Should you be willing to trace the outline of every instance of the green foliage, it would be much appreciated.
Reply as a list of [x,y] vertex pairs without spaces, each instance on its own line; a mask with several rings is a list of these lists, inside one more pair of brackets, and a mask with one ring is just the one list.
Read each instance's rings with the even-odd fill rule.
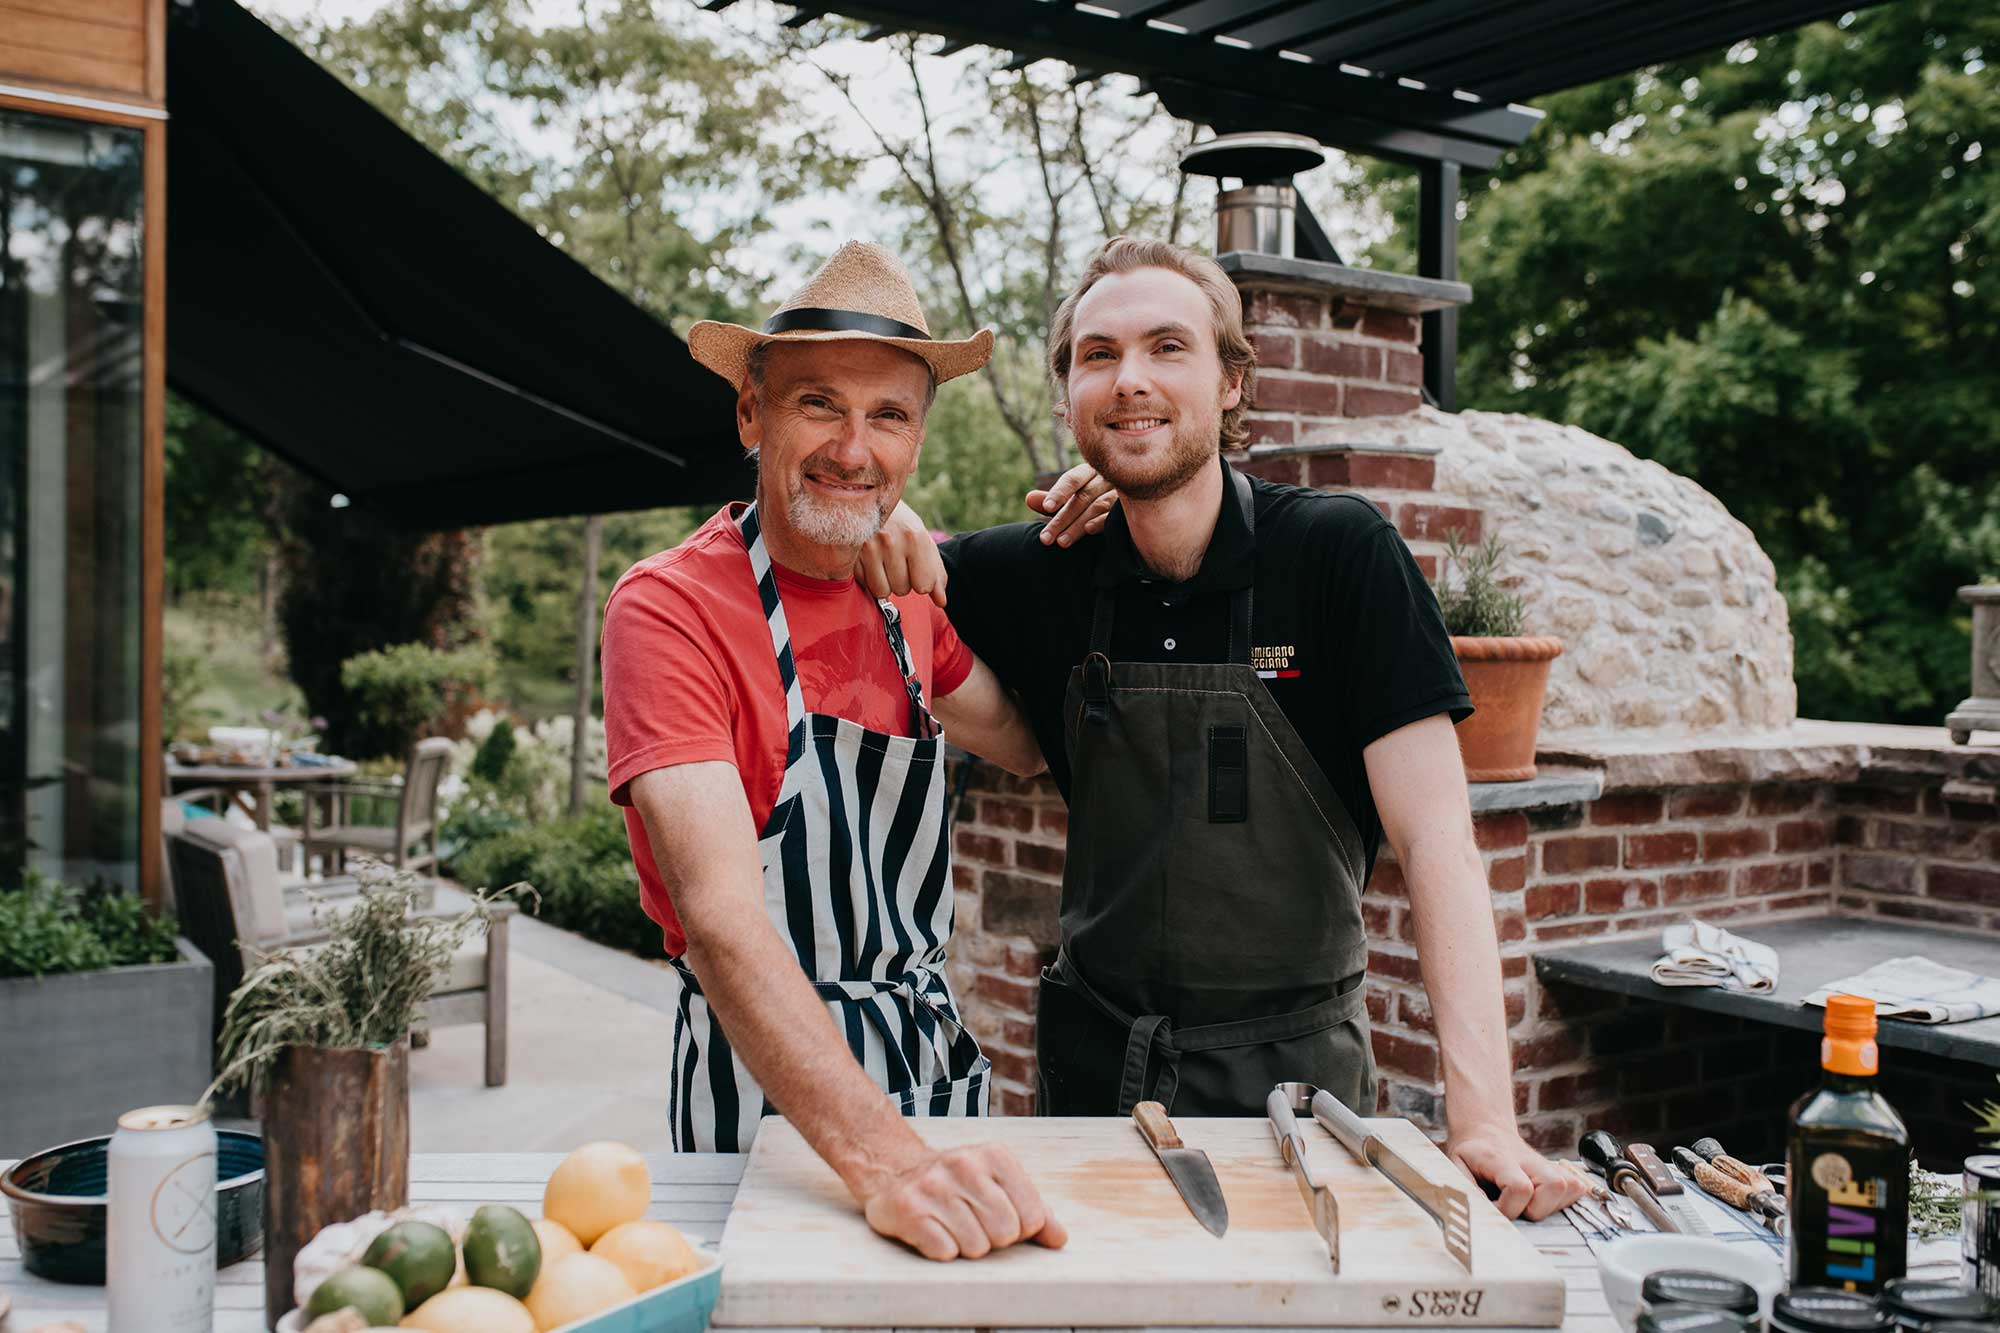
[[596,805],[580,816],[507,831],[482,840],[460,856],[454,867],[471,882],[526,881],[539,896],[536,914],[552,924],[581,933],[601,943],[646,957],[658,957],[662,948],[661,928],[645,915],[640,905],[639,885],[620,808],[608,805]]
[[[2000,140],[2000,12],[1975,0],[1917,0],[1883,6],[1541,99],[1546,121],[1498,170],[1468,184],[1460,260],[1479,298],[1462,312],[1461,404],[1572,421],[1694,478],[1750,526],[1775,565],[1791,611],[1802,715],[1933,724],[1965,693],[1969,624],[1955,587],[2000,573],[2000,378],[1992,373],[1992,348],[2000,343],[2000,278],[1993,253],[2000,184],[1988,161]],[[1382,208],[1405,224],[1367,257],[1381,266],[1410,267],[1414,193],[1408,171],[1379,167],[1347,187],[1352,204]]]
[[514,727],[510,721],[503,717],[496,722],[485,741],[480,744],[470,765],[470,777],[490,783],[497,783],[503,780],[517,749]]
[[439,650],[417,641],[353,656],[343,663],[340,672],[350,711],[346,732],[349,752],[361,757],[402,755],[418,738],[444,730],[453,710],[469,703],[493,678],[491,655],[482,649]]
[[475,609],[479,538],[465,531],[413,534],[379,531],[347,509],[333,508],[329,491],[316,482],[293,474],[282,478],[284,581],[278,611],[290,670],[311,714],[327,718],[326,751],[366,757],[389,752],[376,747],[405,743],[358,718],[342,674],[348,659],[394,645],[418,643],[442,650],[463,646],[477,636]]
[[417,915],[422,885],[413,874],[363,869],[359,894],[315,920],[327,930],[327,941],[309,948],[281,950],[263,959],[228,998],[218,1048],[218,1074],[203,1100],[220,1090],[263,1082],[278,1054],[289,1045],[342,1049],[386,1046],[405,1035],[448,968],[455,951],[488,922],[495,896],[476,892],[466,910],[456,915]]
[[[1466,637],[1509,637],[1521,635],[1525,612],[1522,600],[1499,583],[1494,573],[1505,552],[1497,534],[1469,551],[1455,529],[1448,536],[1446,557],[1441,563],[1434,589],[1448,634]],[[1455,585],[1450,573],[1455,567],[1460,573]]]
[[161,692],[161,738],[163,743],[191,735],[198,724],[206,720],[204,713],[195,706],[195,699],[204,687],[205,670],[201,657],[169,646],[163,647]]
[[164,465],[164,582],[167,598],[175,600],[190,592],[207,591],[246,594],[255,589],[268,536],[265,508],[268,471],[280,464],[230,427],[170,393],[165,403]]
[[154,918],[139,898],[102,881],[78,890],[30,872],[20,888],[0,892],[0,978],[81,972],[115,967],[172,961],[178,956],[174,941],[178,926],[172,914]]

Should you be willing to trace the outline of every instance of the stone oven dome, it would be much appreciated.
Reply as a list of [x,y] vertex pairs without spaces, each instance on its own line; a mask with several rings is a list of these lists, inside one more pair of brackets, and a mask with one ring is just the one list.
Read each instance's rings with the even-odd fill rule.
[[1622,447],[1578,429],[1530,417],[1469,411],[1453,415],[1427,408],[1404,415],[1350,419],[1327,437],[1349,446],[1436,449],[1436,491],[1484,511],[1484,530],[1504,542],[1503,580],[1526,600],[1528,632],[1560,635],[1567,650],[1552,666],[1542,735],[1571,741],[1603,734],[1692,735],[1784,729],[1796,718],[1792,636],[1773,566],[1748,528],[1699,485]]

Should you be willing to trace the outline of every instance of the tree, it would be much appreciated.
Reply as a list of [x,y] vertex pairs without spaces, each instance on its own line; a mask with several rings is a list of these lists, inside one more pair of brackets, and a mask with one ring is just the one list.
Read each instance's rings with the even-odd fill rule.
[[[1478,299],[1462,315],[1461,400],[1474,407],[1541,414],[1609,436],[1700,481],[1749,524],[1777,565],[1792,613],[1802,714],[1933,723],[1965,692],[1968,622],[1954,587],[2000,573],[2000,385],[1990,365],[2000,328],[2000,284],[1991,239],[2000,197],[1985,145],[2000,142],[2000,76],[1984,60],[2000,41],[2000,14],[1972,0],[1910,0],[1551,96],[1540,103],[1548,118],[1528,142],[1467,191],[1460,258]],[[1375,169],[1348,190],[1356,204],[1384,206],[1407,224],[1369,252],[1371,263],[1407,265],[1414,193],[1406,173]]]

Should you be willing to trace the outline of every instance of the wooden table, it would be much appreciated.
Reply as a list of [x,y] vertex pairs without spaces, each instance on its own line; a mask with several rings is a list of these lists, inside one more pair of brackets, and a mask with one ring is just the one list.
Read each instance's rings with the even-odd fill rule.
[[353,777],[359,772],[359,766],[351,760],[330,757],[326,763],[263,766],[219,764],[183,765],[170,760],[165,769],[169,787],[219,787],[251,796],[251,801],[245,807],[261,830],[269,831],[271,824],[274,789],[281,785],[306,785],[338,781]]
[[[412,1202],[507,1203],[538,1217],[543,1186],[562,1156],[554,1153],[492,1154],[414,1154],[411,1161]],[[650,1216],[673,1223],[696,1241],[714,1244],[719,1240],[747,1158],[733,1154],[648,1154],[654,1183]],[[0,1288],[13,1296],[15,1307],[3,1333],[23,1333],[56,1320],[75,1320],[91,1333],[105,1330],[104,1288],[60,1285],[25,1274],[9,1216],[0,1215]],[[1567,1315],[1561,1333],[1617,1333],[1591,1254],[1571,1224],[1559,1218],[1538,1224],[1518,1224],[1554,1262],[1567,1282]],[[216,1333],[262,1333],[263,1266],[256,1258],[223,1269],[217,1280]],[[907,1329],[922,1328],[930,1311],[910,1310]]]

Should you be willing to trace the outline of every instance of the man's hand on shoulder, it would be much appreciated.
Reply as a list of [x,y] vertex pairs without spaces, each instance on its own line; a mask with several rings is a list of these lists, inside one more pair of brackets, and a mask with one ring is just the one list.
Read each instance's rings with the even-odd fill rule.
[[997,1249],[1027,1240],[1058,1249],[1068,1240],[1065,1226],[1051,1213],[1013,1153],[1003,1145],[987,1144],[934,1153],[858,1191],[866,1220],[878,1233],[904,1242],[930,1260],[977,1259]]
[[1093,535],[1103,530],[1111,509],[1118,501],[1118,492],[1088,464],[1079,464],[1067,470],[1048,490],[1033,489],[1025,497],[1029,509],[1048,518],[1039,538],[1042,543],[1068,547],[1084,535]]
[[857,578],[870,594],[878,599],[915,593],[930,597],[939,608],[945,607],[948,577],[935,540],[925,523],[906,503],[899,501],[880,529],[861,549]]
[[1496,1205],[1505,1217],[1539,1221],[1578,1201],[1586,1187],[1576,1174],[1553,1163],[1524,1142],[1513,1124],[1494,1124],[1452,1129],[1445,1146],[1450,1160],[1475,1181],[1497,1187]]

